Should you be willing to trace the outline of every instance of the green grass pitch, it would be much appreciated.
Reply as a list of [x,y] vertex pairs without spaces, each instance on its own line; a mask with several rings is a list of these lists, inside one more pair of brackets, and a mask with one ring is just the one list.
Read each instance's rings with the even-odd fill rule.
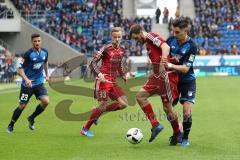
[[[154,160],[156,159],[161,160],[240,160],[240,120],[239,116],[240,110],[240,106],[239,102],[240,96],[240,77],[207,77],[207,78],[197,78],[197,90],[196,103],[193,109],[193,125],[190,137],[191,146],[184,148],[180,146],[169,146],[168,138],[172,133],[170,125],[164,117],[159,117],[165,128],[153,143],[148,143],[150,132],[150,123],[146,121],[143,114],[139,109],[138,105],[131,106],[125,110],[104,115],[99,121],[99,126],[92,126],[92,130],[95,135],[94,139],[81,136],[79,132],[84,123],[81,121],[65,121],[58,118],[55,113],[55,105],[63,99],[72,99],[73,103],[71,108],[71,112],[77,114],[91,109],[97,102],[90,98],[74,95],[68,95],[59,93],[49,88],[50,100],[51,102],[47,109],[41,116],[36,119],[36,131],[29,131],[26,117],[33,112],[38,103],[33,96],[28,107],[23,113],[17,123],[13,134],[6,133],[6,129],[13,111],[17,105],[18,99],[19,89],[12,89],[11,85],[0,85],[0,160],[7,160],[86,160],[104,159],[115,160],[147,160],[145,159]],[[134,127],[141,128],[144,135],[143,141],[137,145],[132,145],[126,141],[125,136],[128,129]],[[150,99],[156,112],[159,113],[159,109],[163,110],[159,96]],[[86,83],[80,80],[68,82],[73,85],[87,85],[93,87],[93,83]],[[178,105],[176,111],[181,117],[181,106]]]

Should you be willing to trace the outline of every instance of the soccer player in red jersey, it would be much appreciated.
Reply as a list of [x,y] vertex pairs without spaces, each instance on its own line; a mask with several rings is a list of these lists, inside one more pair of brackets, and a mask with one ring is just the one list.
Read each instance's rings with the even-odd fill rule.
[[[90,64],[90,68],[94,71],[96,75],[96,79],[94,96],[99,102],[99,106],[93,109],[89,119],[81,131],[81,134],[90,137],[94,136],[90,129],[91,125],[96,122],[101,115],[105,112],[120,110],[125,108],[128,104],[127,98],[124,94],[122,90],[116,83],[116,77],[118,72],[122,78],[126,81],[126,77],[123,68],[122,63],[124,58],[124,54],[125,50],[120,44],[122,37],[122,29],[119,27],[113,27],[111,31],[112,39],[111,43],[102,47],[94,56]],[[109,98],[118,101],[109,105],[108,106],[107,102]],[[99,68],[97,63],[102,59],[102,64],[100,68]]]
[[155,94],[161,95],[162,102],[164,107],[164,110],[167,115],[167,117],[171,124],[173,129],[173,136],[176,140],[176,142],[181,142],[181,133],[179,127],[177,115],[173,112],[172,107],[173,99],[178,96],[177,88],[177,84],[178,78],[177,73],[173,72],[171,74],[171,80],[172,86],[170,86],[169,76],[164,66],[167,62],[169,58],[169,52],[170,48],[160,36],[156,34],[151,32],[147,33],[140,25],[136,24],[131,27],[130,32],[130,38],[134,39],[142,44],[146,43],[147,48],[149,51],[149,57],[152,63],[153,67],[153,74],[149,77],[147,82],[145,84],[136,95],[136,99],[141,108],[146,115],[150,121],[152,125],[151,136],[148,142],[152,142],[161,131],[164,127],[159,123],[154,113],[151,105],[148,100],[148,98]]

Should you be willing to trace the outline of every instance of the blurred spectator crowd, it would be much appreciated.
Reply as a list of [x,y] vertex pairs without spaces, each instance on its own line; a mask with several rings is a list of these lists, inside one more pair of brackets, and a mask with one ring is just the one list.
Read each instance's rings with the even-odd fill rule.
[[[198,46],[200,50],[200,55],[217,55],[221,54],[228,55],[240,55],[240,49],[239,51],[240,43],[240,0],[194,0],[195,10],[196,16],[194,20],[189,19],[191,22],[190,36],[193,37]],[[170,22],[171,25],[171,19]]]
[[13,56],[12,55],[9,51],[5,49],[0,46],[0,82],[10,83],[13,82],[14,79],[17,74],[17,69],[18,59],[19,55]]
[[0,3],[0,19],[10,19],[14,18],[14,13],[12,9],[7,7],[5,4],[6,3]]
[[[123,43],[125,46],[129,55],[142,55],[145,49],[136,43],[129,40],[129,36],[128,31],[131,25],[135,23],[139,23],[149,32],[152,28],[152,22],[151,18],[135,17],[137,18],[123,18],[122,9],[122,0],[12,0],[12,1],[21,13],[24,18],[29,21],[35,26],[36,26],[72,47],[73,48],[89,56],[91,56],[104,44],[108,43],[111,39],[110,28],[114,26],[121,26],[124,30],[124,39]],[[130,47],[133,51],[129,52]]]

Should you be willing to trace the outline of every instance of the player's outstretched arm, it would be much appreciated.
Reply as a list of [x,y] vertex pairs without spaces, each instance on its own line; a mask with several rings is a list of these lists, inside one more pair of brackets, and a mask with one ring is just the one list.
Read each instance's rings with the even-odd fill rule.
[[183,73],[187,73],[189,70],[191,68],[185,65],[176,65],[171,63],[167,63],[167,68],[182,72]]

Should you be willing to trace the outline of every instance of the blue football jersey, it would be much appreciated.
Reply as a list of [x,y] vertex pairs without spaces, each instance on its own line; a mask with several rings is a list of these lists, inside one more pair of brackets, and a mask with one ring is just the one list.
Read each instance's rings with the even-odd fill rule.
[[181,82],[193,80],[195,79],[195,76],[193,68],[193,63],[195,59],[195,57],[197,53],[197,47],[194,41],[193,41],[189,36],[187,41],[180,45],[178,43],[176,38],[172,37],[171,37],[167,39],[167,43],[170,47],[170,56],[173,57],[177,57],[179,60],[179,65],[185,65],[189,67],[190,67],[189,71],[186,73],[179,72],[179,75],[180,79],[179,79]]
[[[32,82],[32,86],[35,86],[40,84],[44,82],[44,77],[43,70],[44,72],[43,66],[48,60],[48,51],[45,49],[41,48],[40,52],[35,51],[33,48],[31,48],[25,53],[23,57],[24,61],[20,66],[18,67],[23,69],[25,73],[28,78],[28,79],[33,80]],[[25,80],[23,80],[22,83],[22,85],[26,86]]]

